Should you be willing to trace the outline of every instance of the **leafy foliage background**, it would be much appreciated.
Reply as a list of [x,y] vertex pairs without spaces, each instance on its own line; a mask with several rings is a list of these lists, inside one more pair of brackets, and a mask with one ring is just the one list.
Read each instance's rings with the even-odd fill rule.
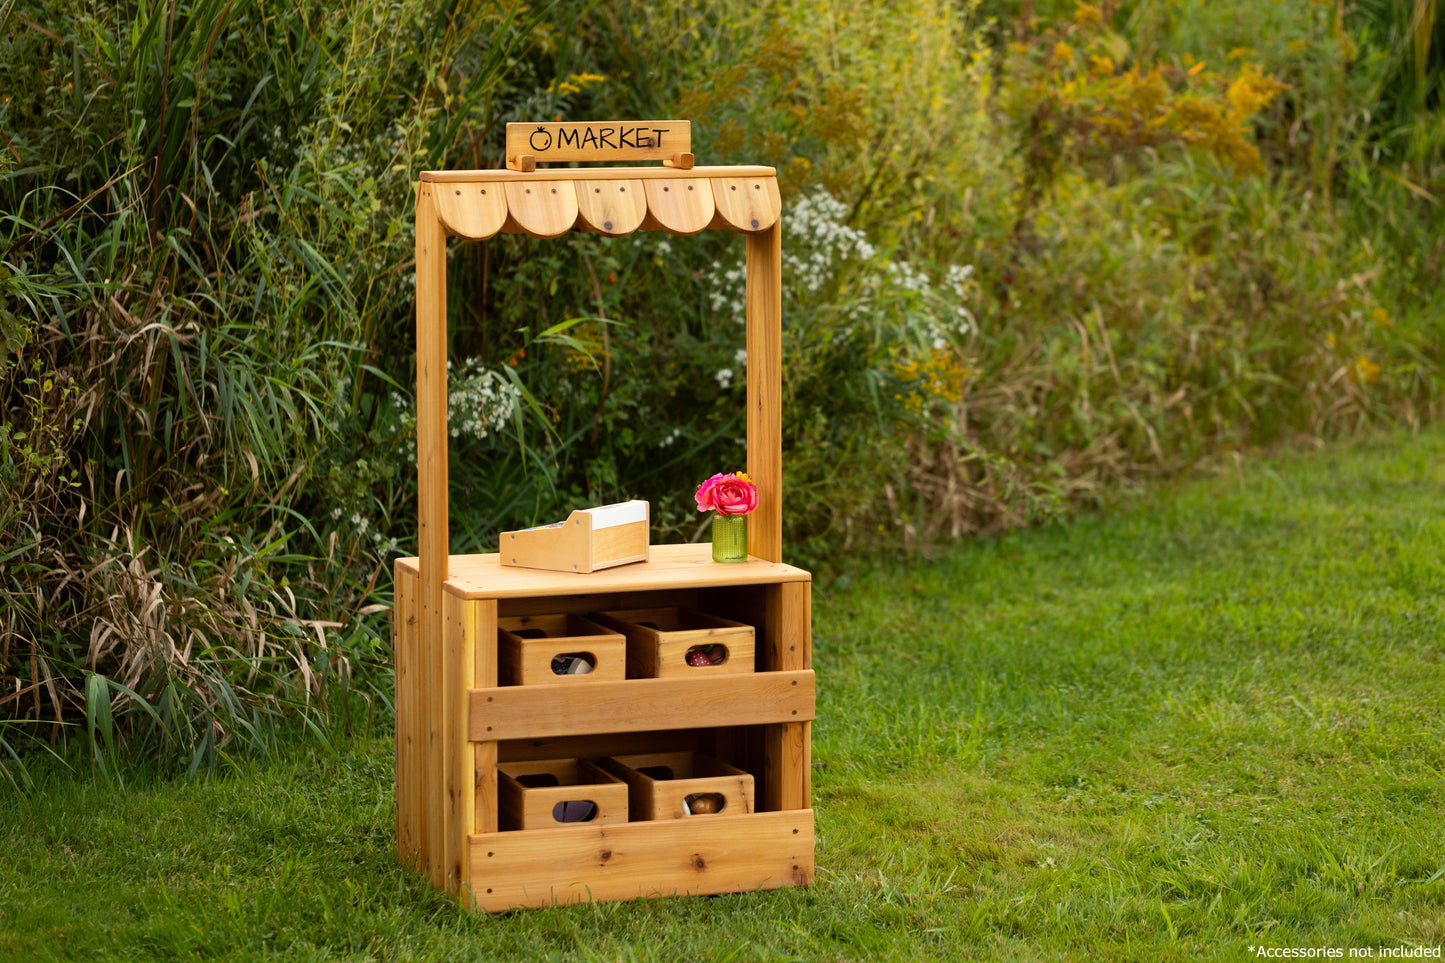
[[[689,116],[701,162],[775,164],[785,191],[787,527],[791,559],[834,572],[842,549],[857,557],[1038,522],[1267,445],[1316,441],[1388,421],[1417,425],[1439,412],[1445,153],[1445,23],[1435,3],[1119,2],[880,0],[867,4],[623,2],[532,5],[506,0],[346,0],[323,11],[251,0],[18,1],[0,17],[0,391],[0,745],[8,778],[23,785],[27,753],[78,746],[108,775],[118,752],[193,770],[269,749],[284,728],[369,725],[389,714],[389,560],[414,551],[411,281],[413,181],[422,169],[498,167],[507,120]],[[649,497],[661,541],[699,533],[688,495],[701,477],[740,466],[746,365],[737,313],[740,244],[723,237],[576,237],[558,243],[506,237],[451,250],[454,551],[487,551],[498,530],[552,518],[578,503]]]

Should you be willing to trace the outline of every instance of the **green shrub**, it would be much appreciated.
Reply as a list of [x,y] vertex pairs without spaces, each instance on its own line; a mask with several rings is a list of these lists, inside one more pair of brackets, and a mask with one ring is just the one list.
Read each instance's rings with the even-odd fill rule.
[[[867,284],[863,257],[823,285],[801,284],[794,264],[785,312],[789,542],[807,561],[845,544],[913,543],[1036,520],[1234,451],[1304,436],[1323,437],[1391,418],[1416,423],[1438,406],[1440,312],[1425,292],[1439,276],[1441,241],[1428,235],[1429,209],[1372,175],[1350,184],[1373,132],[1360,123],[1389,59],[1330,8],[1293,4],[950,4],[900,0],[827,13],[788,4],[620,4],[588,21],[597,38],[589,68],[623,82],[597,92],[596,110],[658,110],[694,118],[704,162],[766,161],[779,169],[789,211],[807,207],[820,184],[842,203],[837,229],[863,236],[885,262],[944,289],[949,272],[973,267],[972,291],[947,305],[920,298],[902,311],[915,324],[967,309],[972,322],[934,354],[917,349]],[[809,252],[811,239],[785,222],[785,251]],[[634,65],[680,61],[684,69],[645,75]]]
[[390,694],[385,676],[356,672],[387,659],[383,595],[391,514],[407,493],[403,435],[383,429],[388,396],[409,378],[411,190],[417,170],[447,166],[462,145],[478,151],[497,116],[536,93],[527,66],[548,43],[547,33],[508,5],[466,1],[445,12],[408,0],[356,0],[339,9],[187,1],[34,5],[0,57],[11,84],[2,109],[4,146],[15,161],[0,172],[0,263],[4,279],[3,469],[8,487],[0,540],[7,554],[0,589],[0,661],[7,737],[49,737],[83,719],[99,766],[116,738],[196,768],[237,747],[266,750],[279,721],[296,714],[314,728]]

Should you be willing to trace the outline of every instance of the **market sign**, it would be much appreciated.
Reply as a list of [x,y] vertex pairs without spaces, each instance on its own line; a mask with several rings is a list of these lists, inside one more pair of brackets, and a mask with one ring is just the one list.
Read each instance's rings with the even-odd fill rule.
[[512,169],[532,171],[537,163],[646,161],[661,160],[677,167],[691,167],[690,121],[682,120],[643,121],[607,121],[576,123],[508,123],[506,130],[507,166]]

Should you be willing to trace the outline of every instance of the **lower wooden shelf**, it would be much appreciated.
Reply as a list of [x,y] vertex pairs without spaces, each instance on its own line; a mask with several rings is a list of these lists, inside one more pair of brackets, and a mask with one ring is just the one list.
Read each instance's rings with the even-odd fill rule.
[[814,818],[812,809],[729,816],[721,815],[598,826],[480,834],[468,836],[470,897],[477,908],[491,912],[593,901],[728,893],[809,885],[814,875]]

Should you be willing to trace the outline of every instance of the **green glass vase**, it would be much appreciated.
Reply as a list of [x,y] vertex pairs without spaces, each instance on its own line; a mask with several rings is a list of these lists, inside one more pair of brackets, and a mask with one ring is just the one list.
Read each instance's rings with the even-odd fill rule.
[[715,513],[712,519],[712,557],[715,562],[729,563],[746,561],[748,556],[747,523],[747,515],[727,515]]

